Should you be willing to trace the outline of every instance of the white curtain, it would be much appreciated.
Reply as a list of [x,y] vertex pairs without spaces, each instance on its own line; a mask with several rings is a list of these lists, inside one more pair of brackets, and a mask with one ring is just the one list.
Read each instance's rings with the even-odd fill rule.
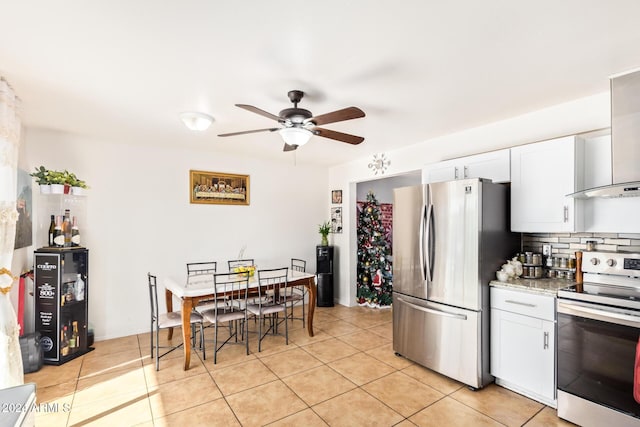
[[18,213],[16,209],[17,171],[17,165],[21,124],[19,116],[19,100],[8,83],[0,76],[0,274],[0,320],[0,389],[22,384],[24,383],[22,360],[19,341],[19,329],[15,312],[10,300],[10,291],[17,278],[18,274],[13,274],[11,270]]

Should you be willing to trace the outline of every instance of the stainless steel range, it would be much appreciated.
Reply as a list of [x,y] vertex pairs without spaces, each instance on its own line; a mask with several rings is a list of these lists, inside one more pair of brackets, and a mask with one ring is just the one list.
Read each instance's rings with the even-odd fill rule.
[[[640,404],[634,397],[634,383],[640,380],[640,374],[637,380],[633,377],[636,370],[636,353],[640,336],[640,253],[585,252],[583,258],[584,283],[558,290],[558,416],[582,426],[640,426]],[[635,390],[640,401],[640,383]]]

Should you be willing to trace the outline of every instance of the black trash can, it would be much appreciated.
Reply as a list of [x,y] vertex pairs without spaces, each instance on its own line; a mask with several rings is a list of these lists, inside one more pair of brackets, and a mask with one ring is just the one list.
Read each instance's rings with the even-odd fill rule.
[[334,246],[316,246],[316,263],[317,285],[317,307],[330,307],[334,306],[334,291],[333,286],[334,264],[333,260],[334,252]]
[[23,366],[23,374],[39,371],[42,367],[44,362],[43,350],[40,342],[41,336],[39,332],[35,332],[19,337],[19,341],[21,350]]

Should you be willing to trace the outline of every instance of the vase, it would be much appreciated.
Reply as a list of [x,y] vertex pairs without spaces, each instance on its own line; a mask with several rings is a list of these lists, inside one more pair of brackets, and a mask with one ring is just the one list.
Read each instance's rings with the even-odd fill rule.
[[328,239],[327,235],[322,235],[321,242],[321,246],[328,246]]
[[64,185],[62,184],[51,184],[51,193],[54,194],[64,194]]

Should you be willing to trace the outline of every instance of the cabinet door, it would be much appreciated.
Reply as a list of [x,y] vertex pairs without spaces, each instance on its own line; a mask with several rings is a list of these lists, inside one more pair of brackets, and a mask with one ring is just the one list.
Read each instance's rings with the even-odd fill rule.
[[565,196],[576,191],[576,152],[579,148],[575,136],[570,136],[542,142],[511,148],[511,230],[521,232],[567,232],[580,231],[582,223],[575,209],[578,201]]
[[464,163],[462,174],[464,178],[485,178],[490,179],[496,183],[504,183],[510,181],[510,149],[505,149],[476,155],[467,157]]
[[490,179],[494,182],[501,183],[510,181],[510,149],[496,151],[438,162],[424,167],[423,172],[423,183],[429,183],[471,178],[481,178]]
[[431,164],[424,167],[422,175],[422,183],[429,183],[450,181],[461,178],[461,164],[459,159],[452,159]]
[[555,323],[539,319],[492,308],[491,313],[491,374],[516,386],[552,401],[555,399]]

